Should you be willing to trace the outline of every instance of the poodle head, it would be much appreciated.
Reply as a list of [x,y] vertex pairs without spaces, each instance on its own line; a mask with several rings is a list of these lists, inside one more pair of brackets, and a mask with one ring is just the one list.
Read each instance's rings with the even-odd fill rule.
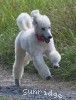
[[46,43],[49,43],[51,38],[52,38],[51,30],[50,26],[51,28],[51,23],[49,19],[46,15],[41,15],[39,11],[40,10],[34,10],[34,12],[33,10],[31,14],[33,18],[33,23],[35,27],[36,34],[43,37]]

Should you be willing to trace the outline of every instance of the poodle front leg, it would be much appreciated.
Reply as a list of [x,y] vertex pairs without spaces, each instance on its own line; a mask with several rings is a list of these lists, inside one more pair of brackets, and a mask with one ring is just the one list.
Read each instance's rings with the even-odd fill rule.
[[59,68],[59,66],[60,68],[59,63],[61,59],[61,56],[58,51],[54,50],[52,51],[48,53],[47,52],[47,56],[51,62],[53,64],[54,68]]
[[41,76],[44,78],[46,78],[48,81],[51,77],[51,74],[49,69],[47,65],[45,63],[43,57],[41,53],[40,53],[35,56],[34,57],[33,61],[35,66],[38,71],[38,72],[40,75]]

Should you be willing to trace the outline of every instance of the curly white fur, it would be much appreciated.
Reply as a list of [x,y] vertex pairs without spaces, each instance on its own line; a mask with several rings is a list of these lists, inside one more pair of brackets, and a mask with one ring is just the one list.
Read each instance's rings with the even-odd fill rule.
[[[17,24],[20,30],[21,30],[16,38],[15,43],[15,61],[13,67],[13,73],[15,80],[20,80],[21,76],[22,78],[24,67],[24,65],[29,63],[30,60],[33,60],[33,62],[40,75],[45,78],[47,78],[49,75],[51,78],[51,74],[50,71],[48,67],[45,63],[43,58],[43,54],[44,55],[49,58],[51,62],[53,65],[54,66],[59,67],[59,63],[61,59],[61,56],[56,49],[54,45],[53,37],[51,38],[49,43],[44,42],[40,41],[37,40],[36,35],[37,34],[45,34],[45,37],[47,37],[46,32],[48,35],[49,33],[51,37],[52,35],[50,29],[47,27],[50,27],[50,22],[49,18],[45,15],[41,15],[39,11],[40,10],[35,10],[31,12],[31,15],[32,17],[26,13],[22,13],[18,16],[17,20]],[[45,30],[42,30],[42,28],[45,28]],[[16,81],[15,83],[17,83]]]

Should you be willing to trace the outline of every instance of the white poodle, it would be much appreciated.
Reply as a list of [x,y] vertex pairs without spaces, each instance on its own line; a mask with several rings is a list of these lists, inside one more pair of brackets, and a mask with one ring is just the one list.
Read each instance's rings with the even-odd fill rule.
[[31,16],[26,13],[22,13],[18,16],[17,20],[17,24],[20,30],[20,31],[17,37],[16,36],[15,45],[15,61],[13,67],[13,73],[15,80],[15,85],[19,85],[20,78],[22,77],[24,69],[24,65],[29,63],[30,60],[33,60],[33,62],[38,72],[42,77],[47,79],[47,80],[51,78],[51,74],[49,69],[47,65],[45,63],[43,57],[44,55],[49,58],[54,67],[57,68],[59,67],[59,63],[61,59],[61,57],[57,50],[56,49],[54,45],[54,43],[52,35],[50,29],[51,31],[51,26],[50,26],[51,24],[49,18],[45,15],[41,15],[39,11],[40,10],[33,10],[31,13],[32,18]]

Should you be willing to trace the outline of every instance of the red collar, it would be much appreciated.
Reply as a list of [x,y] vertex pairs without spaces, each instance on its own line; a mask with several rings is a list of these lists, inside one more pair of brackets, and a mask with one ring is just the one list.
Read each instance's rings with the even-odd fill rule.
[[36,33],[37,40],[44,42],[45,41],[43,36],[41,35],[37,35]]

